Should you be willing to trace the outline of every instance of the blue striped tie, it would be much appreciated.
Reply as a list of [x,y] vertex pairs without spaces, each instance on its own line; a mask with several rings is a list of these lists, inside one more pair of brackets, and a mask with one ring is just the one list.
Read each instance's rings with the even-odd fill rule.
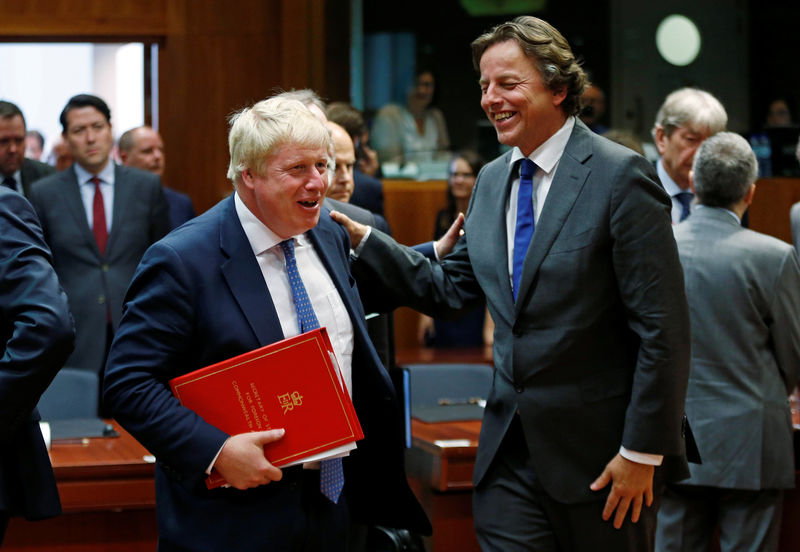
[[[293,238],[280,242],[280,246],[283,251],[288,277],[296,309],[300,327],[302,333],[319,328],[320,325],[312,306],[297,267],[294,251]],[[320,492],[333,502],[337,504],[344,484],[344,477],[341,458],[333,458],[320,461]]]
[[520,284],[523,267],[528,248],[534,232],[534,218],[532,198],[532,178],[536,168],[535,163],[527,158],[522,158],[520,165],[520,179],[517,206],[517,215],[514,238],[512,274],[513,282],[513,297],[516,302]]

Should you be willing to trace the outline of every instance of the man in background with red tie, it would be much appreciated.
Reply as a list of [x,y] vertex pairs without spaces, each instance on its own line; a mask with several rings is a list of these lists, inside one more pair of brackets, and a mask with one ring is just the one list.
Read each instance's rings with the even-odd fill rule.
[[[323,205],[333,163],[330,132],[300,101],[277,96],[240,111],[230,120],[228,176],[236,192],[206,212],[178,228],[147,251],[129,288],[124,314],[106,365],[104,397],[115,418],[158,458],[155,478],[160,552],[198,550],[341,552],[360,549],[356,527],[382,525],[430,533],[429,523],[408,486],[403,467],[402,417],[389,375],[381,363],[367,333],[364,311],[349,266],[349,238]],[[267,431],[228,435],[180,404],[167,386],[170,379],[309,330],[317,325],[326,327],[365,436],[344,459],[322,459],[280,469],[269,463],[269,443],[284,436],[279,426]],[[230,484],[230,488],[207,489],[203,481],[213,469]],[[343,487],[324,484],[327,472],[335,474]]]
[[101,374],[110,341],[121,317],[123,297],[137,265],[147,248],[169,231],[168,209],[159,178],[149,173],[115,164],[110,158],[113,142],[110,111],[106,103],[97,96],[82,94],[70,98],[61,114],[62,135],[72,150],[74,162],[70,168],[36,182],[31,191],[30,199],[40,218],[45,239],[53,254],[54,266],[68,297],[76,328],[75,349],[65,365]]

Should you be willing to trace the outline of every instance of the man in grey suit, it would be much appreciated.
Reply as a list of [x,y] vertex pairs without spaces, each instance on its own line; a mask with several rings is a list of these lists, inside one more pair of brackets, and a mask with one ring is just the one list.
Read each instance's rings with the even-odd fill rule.
[[70,99],[61,113],[63,136],[71,147],[75,161],[72,167],[39,181],[32,189],[30,199],[39,216],[46,240],[52,251],[55,269],[67,294],[76,325],[76,345],[66,365],[102,374],[108,346],[121,317],[123,297],[138,264],[147,247],[165,235],[169,229],[168,210],[159,178],[155,175],[136,169],[114,164],[110,158],[112,139],[109,108],[103,100],[95,96],[83,94]]
[[18,106],[11,102],[0,100],[0,184],[21,193],[26,196],[30,196],[30,189],[33,182],[53,173],[55,169],[49,165],[24,157],[25,147],[26,125],[24,117]]
[[794,488],[793,431],[787,397],[795,387],[800,369],[800,270],[793,247],[779,240],[741,227],[740,220],[753,198],[758,164],[748,142],[735,133],[722,132],[702,143],[694,160],[692,178],[699,205],[690,218],[674,228],[686,284],[691,316],[691,371],[686,403],[687,415],[696,437],[703,464],[691,466],[691,478],[666,488],[658,518],[657,549],[664,551],[708,551],[717,527],[722,551],[777,551],[781,509],[781,489]]
[[[658,183],[653,166],[634,152],[597,135],[575,118],[587,78],[558,30],[538,18],[524,16],[496,27],[472,43],[473,61],[480,73],[481,105],[503,143],[514,148],[484,167],[478,176],[466,218],[465,233],[450,256],[435,264],[376,231],[363,228],[337,214],[331,215],[347,226],[358,257],[353,268],[366,307],[384,310],[404,304],[438,317],[469,307],[484,293],[495,326],[494,356],[495,373],[484,414],[474,474],[474,516],[478,538],[483,550],[540,551],[653,550],[656,502],[663,482],[688,475],[682,431],[683,407],[689,363],[688,307],[669,215],[669,199]],[[533,165],[532,175],[519,167]]]

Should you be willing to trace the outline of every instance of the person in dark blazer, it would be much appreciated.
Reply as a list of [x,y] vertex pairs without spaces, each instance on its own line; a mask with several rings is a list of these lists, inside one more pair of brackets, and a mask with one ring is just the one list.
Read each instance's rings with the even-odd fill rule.
[[795,487],[793,432],[788,396],[794,389],[800,375],[800,269],[794,249],[783,241],[741,227],[740,220],[755,195],[758,164],[749,142],[735,133],[721,132],[706,140],[696,152],[690,182],[699,202],[691,217],[674,228],[691,310],[691,369],[685,409],[693,429],[703,464],[690,466],[691,478],[666,488],[658,516],[657,549],[666,552],[676,550],[709,550],[717,530],[722,551],[745,550],[767,552],[777,550],[780,533],[782,490]]
[[[162,178],[165,165],[164,143],[159,133],[149,126],[142,126],[128,130],[121,135],[118,142],[119,153],[122,164],[150,172]],[[169,214],[171,230],[196,216],[191,198],[185,194],[164,186],[164,194],[169,207]]]
[[[324,125],[299,102],[278,96],[255,104],[232,117],[229,138],[231,157],[228,176],[234,183],[235,193],[152,246],[144,256],[128,292],[123,319],[112,346],[105,374],[105,398],[116,419],[157,457],[156,487],[160,550],[345,550],[351,522],[403,527],[430,534],[430,524],[410,490],[403,469],[402,419],[392,384],[367,335],[363,308],[349,269],[349,242],[346,232],[331,220],[322,203],[328,183],[330,136]],[[180,405],[167,386],[171,378],[294,335],[300,332],[281,243],[294,244],[299,272],[321,325],[327,327],[366,438],[344,460],[344,489],[337,503],[321,495],[318,463],[277,469],[264,456],[263,445],[282,436],[278,430],[229,436]],[[232,487],[208,491],[203,481],[211,469],[218,471]]]
[[[792,238],[795,247],[799,257],[800,255],[800,201],[791,207],[790,214],[790,218]],[[798,142],[796,149],[796,157],[800,163],[800,139]]]
[[11,102],[0,100],[0,184],[23,194],[29,196],[32,183],[54,172],[55,168],[44,163],[24,157],[25,147],[26,123],[20,108]]
[[69,366],[101,374],[106,358],[108,345],[121,317],[124,293],[145,250],[169,231],[167,207],[159,178],[147,172],[115,164],[109,157],[112,145],[110,111],[102,99],[89,95],[79,95],[70,99],[61,114],[64,138],[70,144],[75,161],[72,167],[41,180],[32,187],[30,199],[40,218],[45,238],[53,254],[55,269],[67,294],[76,325],[76,346],[68,361]]
[[39,416],[36,406],[40,396],[53,379],[72,349],[74,332],[66,296],[53,269],[50,251],[45,243],[33,208],[20,194],[0,187],[0,545],[10,516],[23,516],[29,519],[40,519],[57,515],[62,511],[48,455],[39,426]]
[[[480,73],[481,104],[502,143],[514,148],[484,167],[479,173],[466,217],[465,233],[450,256],[434,264],[374,230],[368,231],[339,215],[333,216],[347,226],[358,257],[352,268],[366,308],[382,311],[403,304],[437,317],[459,312],[484,296],[495,325],[493,352],[495,375],[485,408],[473,480],[475,488],[473,510],[478,540],[484,550],[539,551],[653,550],[657,500],[663,482],[687,476],[683,411],[689,364],[688,306],[669,216],[669,199],[658,184],[653,165],[630,150],[597,135],[575,118],[586,79],[562,34],[539,18],[525,16],[500,25],[473,41],[473,60]],[[515,227],[529,225],[535,224],[529,247]],[[530,180],[517,176],[526,158],[534,163]]]

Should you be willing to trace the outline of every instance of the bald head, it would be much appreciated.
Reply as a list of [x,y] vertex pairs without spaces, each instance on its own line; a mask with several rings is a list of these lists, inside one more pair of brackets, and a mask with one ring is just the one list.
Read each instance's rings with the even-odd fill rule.
[[353,170],[356,160],[354,146],[352,140],[346,130],[341,126],[335,123],[328,121],[326,124],[331,134],[334,149],[335,171],[326,195],[334,199],[345,202],[349,202],[351,196],[354,188],[354,183]]
[[164,149],[163,141],[158,132],[148,126],[142,126],[127,131],[120,137],[119,144],[120,157],[123,164],[144,170],[162,176],[165,164]]

